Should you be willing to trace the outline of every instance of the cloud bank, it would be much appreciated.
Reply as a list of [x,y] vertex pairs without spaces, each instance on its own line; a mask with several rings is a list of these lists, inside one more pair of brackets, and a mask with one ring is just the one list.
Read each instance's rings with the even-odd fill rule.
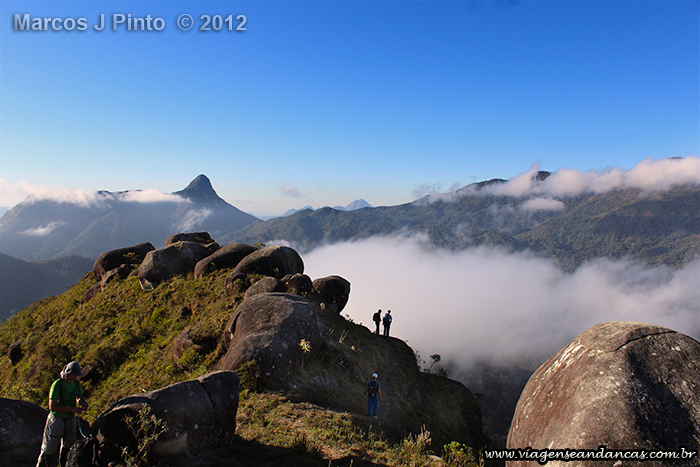
[[538,181],[534,178],[540,169],[539,164],[535,164],[526,172],[507,181],[507,183],[488,186],[481,190],[486,194],[513,196],[537,196],[568,197],[588,193],[599,194],[615,190],[635,188],[645,190],[668,190],[674,187],[684,185],[700,185],[700,158],[688,156],[683,158],[645,159],[630,170],[624,170],[620,168],[611,168],[600,171],[582,171],[561,168],[554,172],[546,180]]
[[420,236],[398,240],[394,238],[378,238],[321,247],[305,255],[306,272],[313,279],[337,273],[352,282],[350,299],[343,313],[371,328],[371,314],[378,309],[392,309],[392,335],[405,340],[427,360],[428,355],[439,353],[444,363],[466,370],[475,362],[485,360],[500,363],[529,357],[547,359],[576,336],[596,323],[616,320],[649,322],[694,336],[700,332],[700,290],[697,286],[697,278],[700,273],[700,259],[680,270],[658,267],[650,268],[636,262],[601,259],[583,265],[575,273],[565,273],[551,261],[525,253],[509,254],[497,249],[477,248],[457,252],[426,248]]
[[85,207],[96,207],[103,206],[112,201],[134,202],[141,203],[164,202],[187,203],[191,201],[176,195],[164,193],[155,189],[137,190],[114,193],[103,191],[70,190],[65,188],[58,188],[50,186],[41,186],[33,185],[24,180],[12,185],[0,178],[0,199],[9,199],[16,203],[33,203],[38,201],[47,200],[63,203],[70,203]]

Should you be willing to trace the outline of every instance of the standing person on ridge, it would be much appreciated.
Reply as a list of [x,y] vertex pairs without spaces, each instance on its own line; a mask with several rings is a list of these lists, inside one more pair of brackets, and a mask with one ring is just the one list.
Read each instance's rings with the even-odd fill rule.
[[[84,376],[78,362],[72,361],[60,372],[60,377],[51,386],[48,405],[50,412],[45,426],[41,450],[36,467],[56,467],[59,463],[64,466],[70,448],[76,440],[79,420],[74,416],[80,413],[89,406],[83,398],[84,391],[77,378]],[[78,403],[82,407],[75,407]]]
[[381,309],[378,310],[378,311],[374,313],[373,318],[374,323],[375,321],[376,327],[376,334],[379,335],[380,333],[381,312]]
[[388,310],[383,319],[384,332],[383,335],[387,337],[389,336],[389,332],[392,321],[391,310]]
[[379,401],[381,400],[382,396],[380,385],[377,373],[373,373],[372,378],[367,384],[366,388],[366,392],[368,397],[368,417],[378,418]]

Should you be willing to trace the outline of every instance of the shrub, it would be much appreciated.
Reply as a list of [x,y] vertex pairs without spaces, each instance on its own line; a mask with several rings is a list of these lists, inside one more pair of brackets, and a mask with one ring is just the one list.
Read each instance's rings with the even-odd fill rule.
[[129,430],[136,440],[136,448],[128,447],[124,447],[122,453],[122,457],[128,467],[148,466],[148,457],[152,447],[155,443],[160,435],[168,431],[165,422],[154,415],[151,408],[148,404],[144,404],[137,414],[129,416],[125,416],[124,420]]
[[452,441],[451,443],[444,445],[443,450],[444,450],[443,459],[449,467],[477,467],[480,465],[475,456],[472,448],[456,441]]

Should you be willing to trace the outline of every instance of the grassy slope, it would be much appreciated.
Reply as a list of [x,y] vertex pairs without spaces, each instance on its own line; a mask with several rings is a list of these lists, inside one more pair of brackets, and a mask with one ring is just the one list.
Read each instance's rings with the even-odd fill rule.
[[[341,459],[354,459],[355,465],[407,465],[416,460],[418,466],[432,461],[423,452],[431,447],[425,437],[401,441],[402,437],[420,433],[422,425],[436,425],[434,449],[439,453],[442,443],[454,439],[484,443],[479,420],[474,420],[474,428],[461,433],[451,428],[459,425],[459,417],[474,415],[458,412],[476,401],[454,399],[455,393],[468,398],[448,379],[419,373],[411,349],[399,340],[379,337],[331,312],[321,312],[327,342],[289,384],[290,390],[279,392],[243,392],[236,439],[228,448],[200,454],[192,465],[232,465],[232,459],[238,459],[239,465],[273,465],[282,458],[291,466],[290,459],[298,459],[301,465],[328,465],[328,459],[336,459],[336,465],[345,465]],[[84,364],[86,375],[83,381],[92,405],[83,417],[91,422],[113,402],[123,397],[196,377],[217,368],[217,362],[225,351],[221,337],[225,324],[242,297],[227,297],[224,292],[225,271],[194,281],[191,276],[166,282],[150,293],[144,293],[135,278],[112,283],[87,304],[80,304],[84,292],[95,283],[90,273],[66,293],[34,304],[0,325],[0,349],[21,340],[25,357],[14,366],[5,358],[0,364],[0,397],[26,400],[44,406],[50,385],[65,362],[75,359]],[[366,377],[376,370],[383,376],[385,399],[382,404],[380,421],[374,421],[363,416],[366,406],[362,395]],[[172,341],[185,328],[199,345],[176,362],[172,354]],[[422,402],[426,393],[443,395],[429,398],[430,405]]]

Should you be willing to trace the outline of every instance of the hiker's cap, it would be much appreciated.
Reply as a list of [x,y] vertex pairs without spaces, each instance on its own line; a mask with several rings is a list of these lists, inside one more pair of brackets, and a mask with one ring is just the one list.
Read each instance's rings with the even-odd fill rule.
[[79,377],[83,376],[83,374],[80,366],[78,362],[74,361],[72,361],[67,365],[61,373],[62,376],[64,377],[72,373],[73,374],[77,377]]
[[378,378],[378,374],[377,373],[373,373],[372,376],[373,380],[374,379]]

